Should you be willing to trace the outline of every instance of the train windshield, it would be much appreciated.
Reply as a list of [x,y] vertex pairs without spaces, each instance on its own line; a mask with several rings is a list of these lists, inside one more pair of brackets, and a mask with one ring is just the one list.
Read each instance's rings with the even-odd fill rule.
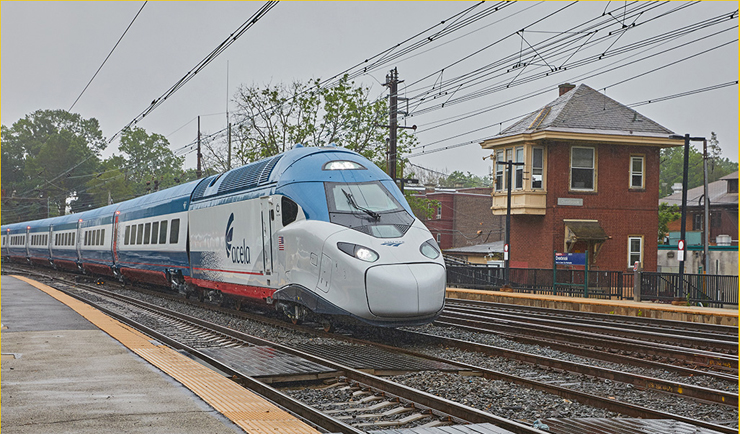
[[415,219],[408,213],[379,181],[361,183],[339,183],[325,182],[327,200],[331,222],[363,232],[378,238],[393,238],[401,236],[406,232]]

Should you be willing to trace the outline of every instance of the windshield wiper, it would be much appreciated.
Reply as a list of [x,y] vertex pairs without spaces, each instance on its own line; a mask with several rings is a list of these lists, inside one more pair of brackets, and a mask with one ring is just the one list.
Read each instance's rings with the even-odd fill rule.
[[343,189],[341,189],[347,199],[349,204],[356,209],[364,212],[370,216],[375,220],[380,220],[380,214],[376,212],[366,208],[359,206],[355,201],[351,193],[349,193]]

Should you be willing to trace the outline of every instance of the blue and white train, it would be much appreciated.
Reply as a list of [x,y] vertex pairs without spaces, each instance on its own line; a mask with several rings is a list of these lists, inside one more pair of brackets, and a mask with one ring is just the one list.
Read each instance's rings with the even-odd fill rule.
[[428,323],[438,316],[444,305],[446,273],[442,255],[430,232],[414,215],[395,183],[372,163],[353,151],[335,147],[303,147],[298,145],[291,151],[216,175],[112,205],[76,214],[2,226],[2,255],[5,260],[24,262],[166,286],[202,298],[256,301],[277,307],[296,323],[312,315],[326,324],[339,316],[374,325],[390,327]]

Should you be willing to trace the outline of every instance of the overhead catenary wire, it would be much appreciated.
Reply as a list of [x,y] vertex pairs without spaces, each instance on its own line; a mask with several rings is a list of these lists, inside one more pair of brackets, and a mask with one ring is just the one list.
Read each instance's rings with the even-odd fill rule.
[[[653,98],[635,103],[626,104],[627,107],[639,106],[643,106],[648,104],[668,101],[673,99],[685,97],[716,90],[738,84],[738,80],[736,80],[683,92],[667,96]],[[426,155],[442,151],[454,149],[476,143],[478,144],[490,138],[490,136],[483,137],[439,148],[413,153],[406,155],[407,158],[418,157],[416,156]],[[491,127],[498,125],[498,122],[491,124]],[[523,116],[521,116],[513,119],[519,119]],[[528,113],[532,114],[533,112]]]
[[126,34],[138,17],[149,0],[143,2],[143,4],[118,40],[94,74],[77,98],[75,100],[67,111],[70,112],[85,92],[101,70],[114,51],[120,43]]

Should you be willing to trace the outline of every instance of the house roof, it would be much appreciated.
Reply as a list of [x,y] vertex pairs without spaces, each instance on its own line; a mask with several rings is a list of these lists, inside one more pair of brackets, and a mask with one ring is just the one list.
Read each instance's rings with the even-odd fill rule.
[[446,249],[445,248],[444,253],[459,254],[476,254],[485,255],[490,253],[499,252],[503,252],[504,241],[494,241],[494,242],[478,244],[478,245],[460,247],[456,248]]
[[614,100],[584,84],[581,84],[538,110],[531,113],[498,134],[494,139],[528,133],[546,131],[647,136],[667,138],[675,133],[634,110]]
[[[710,206],[715,205],[729,205],[738,206],[738,193],[727,193],[727,184],[729,180],[738,178],[738,171],[721,178],[717,181],[708,184],[708,193]],[[702,184],[701,186],[687,190],[687,207],[703,205],[703,201],[700,203],[699,199],[704,195],[704,188]],[[682,193],[678,192],[659,199],[659,204],[664,202],[670,205],[674,205],[681,206],[682,198]]]

